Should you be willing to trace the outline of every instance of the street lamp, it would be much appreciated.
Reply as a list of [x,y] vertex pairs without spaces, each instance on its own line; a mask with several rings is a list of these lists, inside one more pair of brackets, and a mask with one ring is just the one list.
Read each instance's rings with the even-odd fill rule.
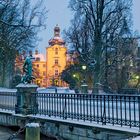
[[137,75],[135,78],[138,80],[140,77]]
[[88,86],[85,81],[86,76],[85,78],[85,76],[87,67],[86,65],[82,65],[82,69],[84,72],[84,77],[83,82],[81,86],[81,93],[88,93]]
[[73,75],[74,79],[76,76],[74,73]]
[[84,77],[83,81],[85,84],[85,71],[87,67],[86,65],[82,65],[82,70],[84,70]]

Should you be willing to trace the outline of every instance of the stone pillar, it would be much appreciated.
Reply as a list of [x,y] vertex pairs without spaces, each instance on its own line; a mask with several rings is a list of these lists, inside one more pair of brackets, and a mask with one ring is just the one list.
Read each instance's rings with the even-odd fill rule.
[[40,128],[38,123],[29,123],[26,125],[26,129],[25,140],[40,140]]
[[17,104],[15,106],[15,113],[18,114],[28,115],[29,114],[37,113],[38,109],[38,106],[36,98],[37,88],[39,86],[32,84],[21,84],[23,83],[20,84],[16,86],[17,90]]
[[81,93],[88,93],[88,85],[85,83],[84,82],[81,86]]

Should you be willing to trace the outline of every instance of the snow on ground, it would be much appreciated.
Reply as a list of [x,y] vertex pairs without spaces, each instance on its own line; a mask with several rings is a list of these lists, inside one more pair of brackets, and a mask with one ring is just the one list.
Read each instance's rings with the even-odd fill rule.
[[71,90],[67,87],[52,87],[48,88],[38,88],[37,92],[38,91],[40,93],[63,93],[72,94],[76,92],[73,90]]
[[135,137],[132,138],[132,137],[128,139],[125,140],[140,140],[140,136],[137,136]]
[[[37,91],[40,93],[57,93],[55,92],[60,93],[68,93],[72,94],[76,92],[73,90],[71,90],[67,87],[59,87],[53,88],[55,87],[51,88],[43,88],[45,87],[41,88],[40,87],[36,89],[38,90]],[[18,90],[16,89],[10,89],[2,87],[0,87],[0,92],[15,92]]]
[[[84,126],[88,126],[93,127],[106,129],[111,130],[121,131],[124,132],[128,132],[136,134],[140,133],[139,132],[139,128],[134,127],[132,128],[128,127],[130,126],[125,126],[121,127],[120,125],[114,125],[107,123],[109,124],[104,125],[101,123],[93,122],[91,123],[90,121],[78,120],[77,122],[77,119],[73,119],[73,120],[70,118],[68,118],[65,120],[59,117],[53,116],[49,117],[48,115],[42,115],[39,114],[35,115],[26,115],[29,117],[44,119],[48,120],[61,122],[66,123],[80,125]],[[140,140],[140,139],[133,139],[136,140]]]
[[10,89],[2,87],[0,87],[0,92],[16,92],[18,90],[16,89]]
[[39,123],[29,123],[25,126],[30,127],[36,127],[34,128],[39,127]]
[[140,140],[140,136],[138,136],[132,139],[133,140]]

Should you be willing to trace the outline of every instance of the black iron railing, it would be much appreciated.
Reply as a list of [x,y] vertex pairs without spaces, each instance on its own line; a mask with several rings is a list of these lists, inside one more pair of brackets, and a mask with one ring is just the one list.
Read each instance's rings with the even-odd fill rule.
[[65,119],[69,118],[73,120],[80,120],[100,123],[106,125],[106,124],[110,124],[124,126],[135,127],[139,127],[140,129],[140,96],[118,95],[100,95],[72,94],[56,94],[50,93],[52,94],[44,93],[40,93],[36,94],[38,102],[38,113],[41,115],[45,115],[59,117],[63,119]]
[[0,91],[0,108],[1,110],[5,110],[14,111],[15,109],[15,105],[17,101],[16,94],[16,92],[4,92]]
[[[37,114],[56,117],[60,117],[62,119],[70,119],[79,121],[80,120],[91,122],[96,122],[100,124],[107,125],[107,124],[118,125],[123,126],[136,127],[140,129],[140,96],[118,95],[109,95],[79,94],[70,94],[42,93],[38,93],[36,94],[32,94],[32,100],[36,98],[38,105],[38,109],[32,114],[36,115]],[[16,92],[10,93],[12,92],[0,92],[0,109],[3,110],[7,110],[14,111],[15,109],[15,105],[17,101],[16,94]]]

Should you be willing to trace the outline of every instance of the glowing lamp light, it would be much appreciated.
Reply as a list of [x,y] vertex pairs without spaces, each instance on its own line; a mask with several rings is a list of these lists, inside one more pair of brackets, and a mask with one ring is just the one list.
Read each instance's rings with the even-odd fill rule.
[[87,67],[84,65],[82,67],[83,70],[86,70]]
[[139,76],[134,77],[137,79],[139,79]]
[[73,75],[74,79],[76,76],[74,73]]

